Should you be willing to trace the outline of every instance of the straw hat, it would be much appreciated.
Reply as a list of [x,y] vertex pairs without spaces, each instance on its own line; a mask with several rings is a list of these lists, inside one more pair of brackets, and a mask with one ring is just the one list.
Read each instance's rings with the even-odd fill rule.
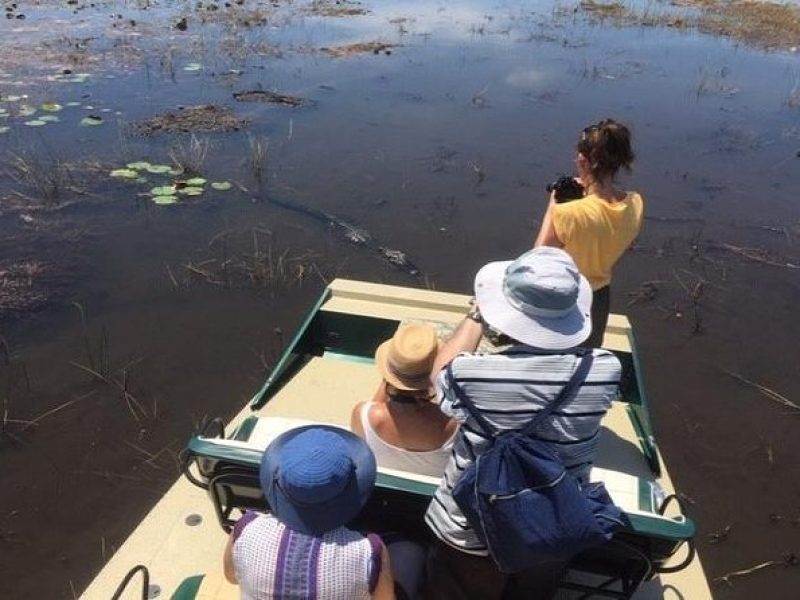
[[431,370],[439,349],[439,345],[436,332],[432,326],[425,324],[409,324],[400,326],[392,338],[379,346],[375,355],[376,364],[386,382],[400,390],[412,391],[425,390],[430,387],[430,380]]
[[332,426],[312,425],[288,430],[273,440],[263,455],[260,470],[260,482],[271,511],[283,523],[292,530],[311,535],[321,535],[353,520],[367,502],[376,481],[376,463],[373,453],[363,440],[347,430]]

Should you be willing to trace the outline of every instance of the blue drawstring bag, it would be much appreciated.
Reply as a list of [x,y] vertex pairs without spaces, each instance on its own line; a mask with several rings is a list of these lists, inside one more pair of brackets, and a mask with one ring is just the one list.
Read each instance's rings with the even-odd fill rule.
[[448,367],[448,377],[456,395],[492,442],[490,448],[465,469],[452,491],[454,499],[502,572],[515,573],[545,562],[566,561],[581,551],[609,540],[615,531],[625,525],[623,514],[613,503],[602,482],[581,487],[577,480],[569,474],[549,444],[532,437],[537,427],[575,391],[585,378],[591,367],[593,356],[589,353],[579,357],[579,364],[570,380],[556,399],[539,412],[529,425],[520,430],[498,433],[475,406],[452,376],[452,370]]

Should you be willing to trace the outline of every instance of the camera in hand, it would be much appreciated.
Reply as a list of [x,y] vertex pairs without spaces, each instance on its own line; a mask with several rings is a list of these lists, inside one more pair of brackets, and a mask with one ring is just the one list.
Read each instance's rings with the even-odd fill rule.
[[547,185],[546,190],[549,192],[555,192],[555,199],[557,203],[561,203],[566,202],[584,197],[584,189],[577,180],[573,177],[561,175],[556,181]]

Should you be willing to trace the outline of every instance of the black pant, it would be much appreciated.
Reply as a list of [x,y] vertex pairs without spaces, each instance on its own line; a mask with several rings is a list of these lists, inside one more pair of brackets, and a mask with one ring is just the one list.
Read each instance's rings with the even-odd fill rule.
[[590,348],[598,348],[602,346],[603,339],[610,311],[610,286],[606,286],[594,291],[591,310],[592,331],[588,339],[581,345]]
[[427,568],[427,583],[425,591],[425,600],[547,600],[554,595],[568,563],[560,561],[544,564],[517,574],[511,575],[501,573],[490,557],[476,556],[459,551],[442,542],[437,540],[430,551]]

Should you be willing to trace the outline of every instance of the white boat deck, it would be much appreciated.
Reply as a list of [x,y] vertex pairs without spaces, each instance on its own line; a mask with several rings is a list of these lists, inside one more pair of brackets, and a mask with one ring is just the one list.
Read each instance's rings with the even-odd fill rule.
[[[224,581],[221,561],[226,535],[219,526],[210,500],[205,492],[180,478],[134,531],[81,596],[88,600],[108,600],[129,569],[141,563],[150,570],[151,583],[160,587],[158,598],[168,599],[184,578],[206,573],[199,598],[238,599],[238,589]],[[379,378],[372,364],[327,356],[314,358],[256,415],[309,420],[348,427],[352,405],[372,396]],[[361,314],[401,320],[413,319],[455,323],[467,309],[467,296],[338,280],[332,283],[333,295],[323,310]],[[597,463],[599,467],[625,472],[644,478],[652,477],[638,449],[638,440],[623,403],[616,402],[604,420]],[[688,568],[678,573],[660,576],[644,585],[634,597],[638,600],[712,600],[699,557]],[[627,319],[613,314],[605,342],[606,347],[622,350],[629,349]],[[670,493],[674,489],[664,464],[658,482]],[[140,599],[139,585],[133,581],[122,599]],[[228,426],[234,426],[253,413],[247,406]],[[564,593],[563,599],[574,597]]]

